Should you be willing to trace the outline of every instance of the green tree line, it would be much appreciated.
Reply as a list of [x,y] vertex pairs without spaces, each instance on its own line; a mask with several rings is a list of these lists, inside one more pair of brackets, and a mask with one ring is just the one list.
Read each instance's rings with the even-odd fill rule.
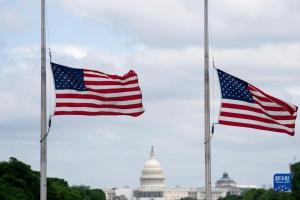
[[[10,158],[8,162],[0,162],[0,200],[39,200],[40,196],[40,176],[39,172],[32,170],[30,166],[20,161],[15,158]],[[47,181],[48,186],[47,189],[47,199],[54,200],[106,200],[104,192],[100,189],[91,189],[86,186],[69,186],[68,182],[63,179],[55,178],[48,178]]]
[[234,195],[228,195],[224,198],[220,198],[219,200],[300,200],[300,162],[290,165],[290,169],[292,177],[292,191],[290,192],[276,192],[272,189],[268,190],[260,189],[251,189],[245,192],[241,195],[240,196]]

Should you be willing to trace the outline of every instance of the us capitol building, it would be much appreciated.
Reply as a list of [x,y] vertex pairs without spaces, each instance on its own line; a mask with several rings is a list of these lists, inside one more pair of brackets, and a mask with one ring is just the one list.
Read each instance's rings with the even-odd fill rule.
[[[107,200],[179,200],[187,197],[192,198],[198,200],[205,200],[205,188],[183,188],[179,187],[173,188],[166,188],[165,181],[165,177],[162,168],[160,164],[155,158],[153,147],[152,146],[149,160],[147,160],[142,171],[142,174],[140,178],[140,186],[138,189],[134,189],[127,187],[122,188],[104,189],[106,196]],[[223,177],[217,181],[214,188],[212,188],[212,200],[216,200],[221,197],[225,197],[227,193],[234,194],[240,194],[240,190],[237,186],[234,180],[229,178],[228,173],[224,172]]]

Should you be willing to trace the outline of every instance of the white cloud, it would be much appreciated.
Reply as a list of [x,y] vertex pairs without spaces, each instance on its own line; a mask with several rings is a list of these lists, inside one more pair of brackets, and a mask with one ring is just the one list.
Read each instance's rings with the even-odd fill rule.
[[[188,5],[184,7],[180,1],[164,0],[166,1],[140,1],[136,0],[126,1],[121,0],[115,1],[101,1],[91,0],[87,3],[86,1],[80,0],[73,1],[65,0],[62,4],[76,15],[85,19],[98,23],[111,26],[114,29],[121,32],[131,33],[131,36],[137,40],[147,44],[154,44],[158,46],[163,45],[173,46],[175,40],[178,44],[191,43],[201,40],[197,32],[201,26],[200,18],[200,13],[190,12]],[[181,41],[182,37],[186,40]]]
[[24,24],[21,22],[22,18],[16,11],[3,11],[2,9],[0,16],[0,27],[1,25],[3,31],[3,27],[5,27],[4,30],[7,31],[18,31],[23,29],[24,28]]
[[[157,0],[151,1],[125,0],[111,1],[101,1],[91,0],[87,1],[79,0],[64,0],[61,4],[78,16],[84,19],[112,27],[119,32],[128,33],[139,42],[152,46],[195,46],[201,45],[202,38],[203,18],[203,5],[198,1],[169,0],[161,1]],[[258,0],[252,1],[224,0],[222,1],[212,1],[210,8],[210,23],[212,30],[213,41],[216,46],[255,46],[266,42],[291,41],[299,40],[300,27],[295,26],[300,15],[297,8],[300,7],[298,0],[290,0],[262,1]]]
[[[53,49],[55,49],[55,52],[52,52],[56,54],[56,53],[63,57],[63,56],[70,57],[77,60],[83,59],[87,56],[89,49],[88,47],[72,45],[55,45],[54,44]],[[53,56],[55,56],[54,54]]]
[[31,30],[34,30],[32,25],[33,25],[35,21],[36,20],[30,17],[33,12],[35,12],[35,9],[39,8],[35,1],[33,0],[27,0],[26,2],[24,1],[0,1],[0,28],[1,32],[5,33],[6,32],[8,33],[13,32],[18,33],[22,33],[25,31],[29,31],[34,32]]
[[295,95],[300,96],[300,87],[288,87],[287,90],[291,95]]

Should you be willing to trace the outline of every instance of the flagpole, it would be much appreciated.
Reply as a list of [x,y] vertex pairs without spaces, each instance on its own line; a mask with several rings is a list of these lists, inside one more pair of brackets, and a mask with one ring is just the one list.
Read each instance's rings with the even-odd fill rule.
[[209,54],[208,33],[208,0],[204,0],[204,79],[205,99],[204,103],[205,123],[205,140],[204,138],[205,144],[205,199],[207,200],[211,200],[211,156],[210,135],[210,103],[209,82]]
[[46,114],[47,116],[46,103],[46,42],[45,21],[45,0],[41,0],[41,127],[40,125],[41,130],[40,151],[40,200],[47,200],[47,140],[46,135],[47,129]]

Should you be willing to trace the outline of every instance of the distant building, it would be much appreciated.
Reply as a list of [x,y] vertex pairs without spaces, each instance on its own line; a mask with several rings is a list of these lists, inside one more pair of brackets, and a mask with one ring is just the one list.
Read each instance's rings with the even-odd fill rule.
[[[164,193],[164,200],[171,200],[178,199],[178,200],[182,198],[189,197],[189,189],[176,187],[177,188],[169,189],[165,190]],[[196,196],[195,194],[194,196]]]
[[227,172],[224,172],[222,177],[216,182],[215,187],[220,189],[224,189],[228,190],[229,193],[233,195],[240,195],[241,193],[241,191],[234,180],[230,178]]
[[159,200],[163,200],[164,197],[165,183],[164,184],[165,179],[162,168],[161,167],[159,162],[155,159],[153,147],[151,149],[150,158],[145,164],[142,172],[142,176],[140,178],[140,188],[134,191],[134,198],[137,200],[149,200],[154,199]]
[[[179,187],[168,189],[165,184],[165,178],[160,164],[155,158],[153,147],[151,148],[150,159],[145,163],[140,180],[140,188],[134,191],[134,200],[178,200],[182,198],[188,197],[200,200],[205,200],[205,188],[183,188]],[[221,197],[225,197],[228,190],[226,189],[212,188],[212,200],[216,200]]]
[[269,185],[270,186],[263,187],[265,186],[259,187],[255,185],[237,185],[237,186],[240,190],[240,192],[241,194],[251,189],[257,189],[262,188],[267,190],[273,187]]
[[127,186],[119,188],[106,189],[103,189],[104,192],[106,196],[106,200],[132,200],[133,198],[133,189]]
[[[165,177],[162,168],[160,164],[156,159],[154,153],[153,146],[151,149],[150,157],[145,163],[140,180],[140,187],[134,190],[128,187],[108,189],[104,190],[107,200],[124,200],[124,196],[128,200],[179,200],[188,197],[199,200],[205,200],[205,188],[185,188],[179,187],[171,188],[167,188],[165,184]],[[238,186],[234,180],[230,178],[227,172],[224,172],[222,177],[217,181],[214,188],[212,188],[212,200],[217,200],[221,197],[225,197],[228,193],[236,195],[240,195],[244,191],[251,188],[255,188],[255,186]]]
[[126,186],[122,188],[116,188],[115,191],[116,196],[121,197],[123,196],[124,197],[128,200],[132,200],[133,198],[133,189],[127,186]]
[[104,192],[106,196],[106,200],[114,200],[115,196],[116,196],[115,189],[103,189]]

